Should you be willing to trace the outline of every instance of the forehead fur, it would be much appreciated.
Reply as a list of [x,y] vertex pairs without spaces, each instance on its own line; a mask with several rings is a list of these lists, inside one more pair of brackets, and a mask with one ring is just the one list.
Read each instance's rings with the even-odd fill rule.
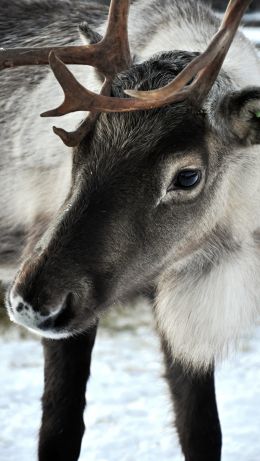
[[[120,158],[126,158],[137,154],[139,158],[145,154],[157,148],[172,147],[179,149],[187,149],[198,145],[202,138],[205,125],[205,118],[198,109],[194,110],[186,100],[158,109],[125,113],[104,113],[100,115],[91,138],[87,137],[78,149],[82,154],[88,152],[101,157],[112,151]],[[198,54],[182,51],[178,51],[160,54],[141,64],[134,65],[131,69],[118,75],[114,80],[112,90],[112,96],[122,98],[127,97],[123,90],[128,89],[150,90],[164,86],[176,77],[181,71]]]

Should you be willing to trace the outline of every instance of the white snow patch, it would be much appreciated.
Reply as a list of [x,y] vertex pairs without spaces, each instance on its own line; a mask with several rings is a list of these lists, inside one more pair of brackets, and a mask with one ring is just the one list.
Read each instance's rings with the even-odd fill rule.
[[[84,439],[80,460],[97,461],[156,461],[160,459],[167,461],[182,461],[182,457],[176,435],[171,424],[172,416],[167,387],[161,376],[163,371],[158,340],[153,331],[151,316],[142,311],[138,314],[136,310],[127,318],[128,324],[122,326],[122,318],[117,320],[113,329],[101,328],[93,357],[92,375],[88,392],[88,408],[85,415],[87,426],[87,433]],[[37,434],[40,422],[40,400],[43,384],[43,360],[40,342],[34,339],[18,340],[13,336],[0,338],[0,418],[1,422],[0,441],[0,461],[37,461]],[[223,461],[258,461],[260,449],[260,327],[252,340],[245,340],[245,348],[234,360],[224,364],[217,374],[217,395],[224,438]],[[142,325],[137,325],[138,317],[143,319]]]

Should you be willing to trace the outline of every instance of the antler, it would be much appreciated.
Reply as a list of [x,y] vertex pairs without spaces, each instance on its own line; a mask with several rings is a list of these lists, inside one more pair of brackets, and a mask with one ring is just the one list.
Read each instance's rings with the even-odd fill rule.
[[[169,84],[157,90],[143,91],[128,90],[124,92],[129,95],[147,102],[153,102],[153,107],[157,107],[157,101],[163,102],[163,105],[188,98],[197,104],[201,104],[207,96],[217,77],[240,24],[242,17],[250,4],[253,0],[230,0],[220,27],[218,31],[212,40],[205,52],[196,58]],[[187,87],[187,83],[196,75],[197,75],[193,83]]]
[[131,58],[128,41],[127,25],[129,6],[129,0],[111,0],[107,30],[105,36],[100,42],[93,45],[59,47],[45,48],[27,48],[5,49],[0,48],[0,70],[14,67],[32,65],[45,65],[49,64],[49,56],[52,51],[66,64],[79,64],[93,66],[106,76],[115,74],[127,68],[131,65]]
[[[81,110],[86,111],[90,110],[85,107],[81,109],[81,99],[85,94],[85,89],[77,81],[63,63],[62,60],[67,64],[83,64],[92,66],[99,70],[105,77],[105,82],[101,91],[101,95],[108,95],[110,91],[112,78],[118,73],[130,67],[132,63],[128,39],[127,25],[130,0],[111,0],[107,29],[104,38],[99,42],[92,45],[45,48],[34,48],[0,49],[0,70],[7,68],[12,68],[20,66],[35,65],[50,65],[57,79],[60,83],[65,93],[65,99],[63,104],[55,110],[41,115],[46,116],[57,116]],[[69,146],[74,146],[78,144],[93,125],[98,115],[98,110],[93,102],[90,109],[95,113],[91,114],[88,118],[76,131],[69,133],[62,129],[53,127],[54,132],[59,135],[65,144]]]
[[[57,116],[64,115],[69,112],[84,110],[92,111],[96,110],[100,112],[125,112],[151,109],[161,107],[168,104],[186,99],[189,99],[193,104],[200,105],[208,94],[216,79],[239,26],[241,19],[251,0],[230,0],[229,4],[219,30],[213,38],[206,51],[196,58],[169,84],[159,89],[147,91],[126,90],[125,93],[136,99],[127,99],[111,97],[96,94],[88,90],[79,84],[75,78],[61,61],[55,58],[51,60],[51,67],[63,89],[67,100],[71,104],[64,104],[55,110],[42,114],[44,116]],[[69,94],[68,87],[75,89],[72,97]],[[186,85],[195,77],[196,77],[192,84]]]
[[[251,0],[230,0],[224,17],[219,30],[213,38],[206,51],[192,61],[171,83],[157,90],[145,91],[128,90],[124,92],[133,98],[115,98],[109,96],[112,78],[119,72],[128,68],[131,64],[127,30],[127,22],[129,7],[129,0],[111,0],[110,11],[107,30],[105,36],[99,43],[90,46],[38,49],[24,49],[0,51],[0,68],[13,67],[21,65],[45,64],[49,61],[51,67],[64,92],[65,96],[63,104],[56,109],[46,112],[41,116],[58,116],[77,111],[92,111],[91,115],[78,130],[72,133],[68,133],[61,129],[54,129],[67,145],[75,145],[79,143],[95,120],[98,112],[125,112],[157,108],[175,102],[187,99],[193,104],[200,105],[207,96],[215,81],[234,38],[240,23],[241,19]],[[86,64],[97,68],[106,78],[101,94],[96,94],[88,90],[81,85],[65,65],[64,62],[68,64]],[[194,78],[193,82],[189,86],[188,83]]]

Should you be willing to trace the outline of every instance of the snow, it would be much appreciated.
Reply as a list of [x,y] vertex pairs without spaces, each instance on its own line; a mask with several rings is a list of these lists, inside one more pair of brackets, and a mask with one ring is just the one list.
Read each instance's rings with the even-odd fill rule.
[[[88,391],[88,407],[85,415],[88,428],[82,447],[81,460],[97,461],[157,461],[158,457],[164,461],[182,461],[182,457],[175,432],[171,423],[173,418],[167,386],[162,378],[163,370],[159,343],[153,329],[151,316],[146,307],[140,305],[126,312],[120,312],[110,318],[109,325],[104,325],[100,330],[93,357],[92,374]],[[0,339],[0,418],[1,422],[0,443],[0,461],[37,461],[37,434],[40,422],[40,400],[43,384],[43,360],[40,342],[36,338],[18,339],[14,334],[7,334]],[[260,449],[260,326],[251,339],[245,339],[243,350],[220,367],[217,372],[217,397],[224,438],[223,461],[258,461]]]

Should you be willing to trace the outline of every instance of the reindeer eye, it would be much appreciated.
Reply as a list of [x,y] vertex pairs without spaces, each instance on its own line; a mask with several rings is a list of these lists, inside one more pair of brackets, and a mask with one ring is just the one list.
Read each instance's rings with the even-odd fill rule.
[[196,170],[188,169],[187,170],[183,170],[178,173],[174,179],[174,180],[168,190],[168,192],[179,189],[190,189],[194,187],[200,183],[201,178],[201,174],[200,170]]

